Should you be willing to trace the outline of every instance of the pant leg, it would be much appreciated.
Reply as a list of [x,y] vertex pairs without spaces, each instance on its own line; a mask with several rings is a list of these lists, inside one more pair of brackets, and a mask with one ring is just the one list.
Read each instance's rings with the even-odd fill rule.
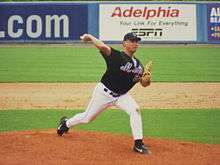
[[120,96],[116,102],[115,105],[122,110],[126,112],[130,115],[130,124],[134,140],[138,139],[142,139],[143,138],[143,134],[142,121],[140,109],[138,105],[134,99],[128,94],[127,94]]
[[67,123],[67,127],[71,127],[79,124],[88,123],[93,120],[104,110],[108,107],[112,105],[114,101],[114,99],[106,94],[103,89],[104,88],[102,83],[98,83],[95,88],[93,92],[92,97],[85,111],[85,112],[77,114],[68,120],[67,119],[66,125]]

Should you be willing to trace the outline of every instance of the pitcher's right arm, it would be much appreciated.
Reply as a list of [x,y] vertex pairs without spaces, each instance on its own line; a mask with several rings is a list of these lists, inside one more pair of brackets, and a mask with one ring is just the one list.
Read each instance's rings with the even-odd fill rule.
[[80,36],[80,39],[83,41],[87,42],[91,41],[102,53],[108,56],[111,54],[111,48],[102,41],[93,36],[94,35],[88,34],[82,34],[84,35]]

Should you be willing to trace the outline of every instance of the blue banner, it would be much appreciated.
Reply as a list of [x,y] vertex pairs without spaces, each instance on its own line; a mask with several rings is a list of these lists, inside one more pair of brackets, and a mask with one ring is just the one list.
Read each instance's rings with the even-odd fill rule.
[[208,11],[207,9],[208,13],[207,13],[208,15],[208,41],[215,41],[220,42],[220,5],[219,3],[217,4],[209,4],[208,7]]
[[88,6],[85,4],[63,3],[2,3],[0,6],[0,42],[5,41],[64,41],[79,40],[79,36],[84,33],[88,33]]

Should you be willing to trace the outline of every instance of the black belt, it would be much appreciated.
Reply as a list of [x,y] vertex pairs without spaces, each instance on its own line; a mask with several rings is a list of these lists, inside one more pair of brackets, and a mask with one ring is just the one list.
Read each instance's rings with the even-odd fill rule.
[[112,96],[114,97],[118,97],[121,96],[121,95],[113,92],[106,88],[104,88],[104,91],[108,93]]

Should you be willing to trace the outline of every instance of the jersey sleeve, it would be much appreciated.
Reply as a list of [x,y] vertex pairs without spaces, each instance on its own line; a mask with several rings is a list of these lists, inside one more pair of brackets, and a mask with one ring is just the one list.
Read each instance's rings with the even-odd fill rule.
[[107,55],[100,51],[101,54],[105,60],[106,61],[112,60],[116,59],[118,54],[120,54],[120,51],[117,50],[111,47],[110,46],[111,50],[111,54],[109,55]]

